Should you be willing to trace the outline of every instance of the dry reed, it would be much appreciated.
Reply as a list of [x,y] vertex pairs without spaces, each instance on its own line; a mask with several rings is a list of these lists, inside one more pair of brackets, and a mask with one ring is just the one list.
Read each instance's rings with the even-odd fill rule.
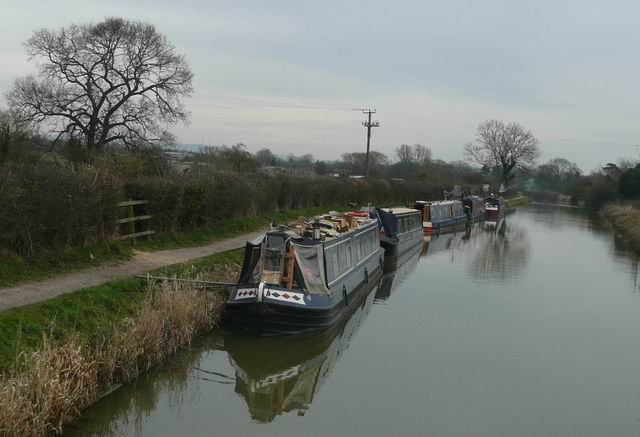
[[135,317],[128,319],[115,329],[112,335],[90,348],[75,334],[66,339],[62,344],[55,344],[45,334],[40,348],[35,352],[21,354],[15,367],[0,379],[0,435],[17,436],[40,436],[53,433],[61,433],[64,425],[80,415],[81,411],[96,400],[99,390],[108,389],[113,383],[129,381],[183,348],[189,346],[195,337],[214,328],[219,318],[224,299],[219,293],[200,290],[188,284],[169,281],[150,287]]
[[610,203],[605,205],[601,210],[601,214],[612,226],[618,235],[630,245],[635,251],[640,253],[640,203],[636,202],[626,202],[622,203]]

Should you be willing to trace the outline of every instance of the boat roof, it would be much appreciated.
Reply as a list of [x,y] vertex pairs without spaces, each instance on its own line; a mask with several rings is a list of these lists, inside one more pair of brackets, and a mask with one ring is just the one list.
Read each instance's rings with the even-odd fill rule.
[[[333,211],[328,212],[330,213],[318,215],[308,218],[300,217],[296,222],[290,223],[284,227],[275,227],[269,230],[266,234],[277,234],[279,233],[295,240],[299,243],[313,245],[338,239],[368,227],[376,226],[377,221],[369,216],[364,217],[360,216],[350,216],[350,213],[340,213]],[[320,241],[308,237],[309,233],[313,231],[313,224],[317,220],[320,228],[320,232],[323,237]]]
[[393,207],[391,208],[379,208],[382,210],[386,212],[392,213],[395,215],[411,213],[417,213],[420,211],[415,209],[403,207]]
[[450,204],[458,202],[460,202],[460,200],[443,200],[431,201],[417,200],[419,201],[415,201],[415,203],[429,205],[446,204]]

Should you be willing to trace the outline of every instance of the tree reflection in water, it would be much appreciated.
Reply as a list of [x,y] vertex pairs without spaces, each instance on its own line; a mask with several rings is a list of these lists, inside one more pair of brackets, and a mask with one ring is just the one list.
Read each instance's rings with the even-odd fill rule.
[[485,232],[481,235],[479,248],[470,266],[470,275],[474,281],[482,283],[500,283],[505,284],[510,283],[522,275],[528,263],[530,246],[527,229],[519,226],[508,225],[506,217],[493,226],[485,226]]
[[451,263],[460,262],[460,257],[470,258],[469,267],[469,276],[478,283],[510,283],[522,275],[528,263],[530,244],[528,237],[527,229],[518,225],[508,224],[507,218],[501,218],[498,222],[468,223],[463,231],[426,237],[422,250],[422,257],[446,257]]

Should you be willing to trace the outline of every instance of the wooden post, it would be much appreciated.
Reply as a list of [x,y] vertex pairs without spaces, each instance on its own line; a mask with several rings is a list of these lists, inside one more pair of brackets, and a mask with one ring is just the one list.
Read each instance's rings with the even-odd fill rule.
[[[135,215],[134,214],[134,206],[133,204],[129,204],[127,208],[128,212],[128,218],[131,220],[128,225],[130,235],[135,235],[136,230],[135,229],[135,222],[133,219]],[[136,244],[136,239],[137,238],[133,237],[132,242],[135,247]]]
[[284,257],[283,268],[281,278],[281,284],[285,285],[287,289],[291,289],[293,285],[293,280],[294,262],[295,258],[293,246],[290,243],[285,252]]
[[140,232],[136,232],[136,228],[135,223],[141,221],[147,221],[151,219],[153,215],[142,215],[136,216],[134,207],[137,205],[148,204],[148,200],[129,200],[118,203],[117,206],[122,207],[126,207],[126,216],[117,220],[117,221],[120,226],[125,225],[129,233],[125,235],[120,235],[119,240],[132,239],[135,246],[136,238],[144,236],[148,237],[156,232],[149,229],[148,225],[146,226],[146,230],[141,230]]

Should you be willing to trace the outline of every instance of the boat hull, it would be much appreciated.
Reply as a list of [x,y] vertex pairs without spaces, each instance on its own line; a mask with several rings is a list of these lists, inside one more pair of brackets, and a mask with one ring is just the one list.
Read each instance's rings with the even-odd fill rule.
[[489,221],[497,222],[500,217],[500,209],[496,208],[486,208],[485,210],[486,216],[486,220]]
[[347,309],[359,299],[360,295],[379,279],[382,270],[384,250],[378,247],[371,255],[344,277],[330,285],[330,294],[307,294],[299,290],[293,290],[280,287],[261,284],[245,284],[237,286],[232,292],[225,306],[224,313],[224,320],[257,335],[266,336],[286,334],[295,334],[329,327],[340,320],[347,313]]
[[424,226],[424,235],[429,235],[448,232],[451,232],[458,229],[463,228],[468,219],[467,216],[463,215],[441,221],[425,223]]
[[393,239],[385,239],[381,237],[381,245],[385,251],[385,256],[390,257],[397,257],[414,248],[417,244],[421,244],[424,237],[424,233],[422,229],[418,228],[400,235]]

